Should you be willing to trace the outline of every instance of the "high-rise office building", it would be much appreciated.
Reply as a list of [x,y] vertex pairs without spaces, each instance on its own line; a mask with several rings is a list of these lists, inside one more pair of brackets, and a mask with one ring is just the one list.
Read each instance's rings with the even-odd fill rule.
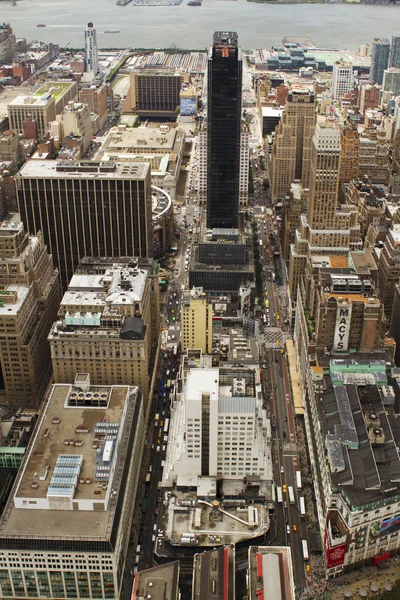
[[311,165],[310,188],[308,207],[308,222],[311,228],[320,229],[334,229],[335,214],[338,206],[338,190],[341,146],[340,145],[340,129],[333,127],[324,127],[317,125],[313,139]]
[[47,337],[52,324],[56,317],[60,299],[58,275],[53,267],[52,258],[48,253],[40,233],[34,237],[29,237],[17,215],[0,224],[0,391],[0,401],[16,407],[38,408],[48,385],[52,374],[50,352]]
[[182,293],[181,304],[181,330],[182,334],[181,341],[181,346],[182,352],[186,352],[190,348],[201,349],[203,353],[212,354],[212,303],[203,292],[202,288],[193,288]]
[[208,59],[208,97],[207,146],[207,227],[214,229],[238,229],[239,200],[240,154],[242,96],[242,58],[241,51],[238,45],[238,35],[234,32],[215,32]]
[[152,217],[150,167],[149,163],[113,163],[40,160],[29,160],[18,173],[20,215],[28,230],[34,233],[41,231],[60,273],[62,286],[64,291],[83,256],[108,256],[116,258],[129,256],[152,257]]
[[[248,198],[249,176],[249,166],[250,146],[249,148],[250,135],[247,128],[242,123],[242,127],[240,141],[240,162],[239,185],[239,198],[240,206],[247,206]],[[207,135],[206,131],[202,131],[199,135],[199,141],[198,145],[199,151],[199,177],[198,190],[200,203],[205,204],[207,200]]]
[[153,271],[152,262],[145,259],[142,266],[139,260],[131,259],[123,263],[88,258],[72,278],[67,291],[62,299],[58,316],[50,332],[49,337],[55,382],[68,383],[76,372],[88,372],[92,382],[97,385],[121,385],[134,384],[141,388],[145,404],[147,401],[151,376],[149,363],[152,343],[158,338],[159,330],[158,307],[154,312],[154,306],[158,298],[158,288],[152,280]]
[[180,94],[185,74],[174,71],[163,70],[159,71],[155,70],[148,71],[135,71],[130,74],[130,86],[124,107],[124,111],[129,112],[134,112],[143,117],[176,117],[176,110],[180,105]]
[[357,128],[358,127],[350,122],[349,124],[345,124],[341,132],[340,140],[341,152],[341,159],[339,177],[339,184],[348,183],[352,180],[358,177],[359,173],[360,153],[360,141]]
[[271,164],[271,193],[273,202],[283,201],[289,193],[291,184],[296,180],[300,180],[304,188],[309,188],[311,151],[312,139],[316,121],[316,114],[313,92],[301,90],[293,90],[288,94],[281,120],[275,132],[275,137],[272,149]]
[[400,68],[391,67],[384,71],[382,87],[382,92],[390,92],[397,96],[400,94]]
[[380,85],[382,84],[384,71],[388,66],[389,60],[390,47],[390,43],[389,39],[383,38],[375,38],[372,45],[370,73],[369,77],[370,81],[374,82]]
[[[201,476],[235,480],[251,475],[258,476],[263,482],[272,479],[270,423],[266,416],[266,412],[262,405],[261,386],[257,368],[190,368],[179,401],[175,405],[174,413],[170,428],[170,439],[163,476],[164,481],[173,482],[180,476]],[[238,430],[232,429],[232,424],[237,424]],[[239,453],[234,448],[240,448]]]
[[85,30],[85,73],[92,73],[96,75],[99,69],[98,64],[97,35],[96,30],[92,22],[89,22],[87,27]]
[[342,254],[347,254],[349,250],[362,249],[357,207],[340,207],[338,199],[338,192],[340,165],[340,131],[338,127],[330,123],[321,122],[317,123],[313,140],[310,175],[310,182],[307,215],[300,215],[300,228],[296,231],[295,242],[291,247],[289,269],[289,282],[290,294],[292,303],[296,302],[298,286],[302,284],[302,279],[306,272],[306,268],[313,255]]
[[395,286],[399,282],[400,274],[400,224],[395,224],[389,232],[384,243],[379,259],[378,272],[380,297],[384,305],[385,313],[390,320],[392,310]]
[[400,68],[400,32],[395,32],[392,36],[391,41],[389,59],[388,67]]
[[332,91],[333,99],[338,102],[348,93],[353,89],[354,83],[353,69],[352,65],[341,63],[336,63],[333,65],[332,84]]
[[360,112],[364,115],[367,110],[374,109],[378,108],[380,97],[380,86],[376,84],[362,84],[360,90]]
[[100,386],[91,385],[89,375],[80,372],[72,383],[52,385],[22,466],[18,473],[7,510],[2,515],[0,521],[0,539],[1,557],[0,586],[2,598],[75,598],[99,600],[110,598],[117,600],[126,597],[122,591],[133,516],[135,508],[146,427],[142,395],[139,388],[126,385]]

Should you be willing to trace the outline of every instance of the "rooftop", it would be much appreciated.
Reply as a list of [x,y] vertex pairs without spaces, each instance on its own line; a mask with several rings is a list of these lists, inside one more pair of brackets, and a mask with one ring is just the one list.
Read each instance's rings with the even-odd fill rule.
[[193,578],[192,583],[193,589],[192,600],[235,600],[235,550],[234,546],[221,547],[195,555],[193,566]]
[[42,96],[49,93],[57,100],[76,82],[72,81],[64,81],[66,82],[59,81],[49,81],[45,83],[35,92],[35,96]]
[[332,490],[345,496],[347,501],[354,510],[362,510],[364,506],[374,504],[378,505],[393,502],[393,496],[400,497],[400,460],[397,448],[400,442],[400,427],[396,419],[395,400],[395,392],[388,382],[386,375],[386,362],[379,360],[370,360],[354,359],[330,360],[330,376],[325,376],[317,405],[320,424],[328,451],[327,456],[331,479]]
[[62,179],[66,178],[87,179],[119,179],[138,180],[146,179],[150,166],[147,162],[123,163],[103,163],[95,161],[71,161],[43,160],[38,159],[36,160],[28,160],[19,171],[18,176],[22,178],[50,178]]
[[295,592],[291,554],[289,547],[272,547],[274,546],[263,547],[251,546],[249,549],[249,600],[261,600],[269,598],[276,600],[295,600]]
[[103,540],[109,541],[121,484],[121,472],[124,466],[130,431],[137,421],[140,408],[140,398],[138,388],[125,386],[90,386],[89,377],[85,376],[74,385],[56,384],[52,386],[30,448],[18,477],[14,495],[4,513],[0,526],[0,538],[18,536],[22,537]]
[[113,153],[125,151],[128,149],[144,149],[149,153],[155,150],[161,150],[165,153],[174,149],[178,149],[182,143],[184,136],[184,132],[180,130],[164,126],[164,128],[150,127],[128,128],[122,125],[111,129],[102,147],[102,151],[106,151]]
[[36,95],[29,96],[25,95],[21,95],[12,100],[8,105],[12,107],[19,106],[23,106],[34,107],[32,106],[44,107],[55,100],[49,92],[40,96]]
[[179,561],[176,561],[139,571],[135,576],[132,593],[131,600],[145,600],[149,598],[153,600],[178,600],[179,586],[178,588],[179,568]]
[[5,290],[0,290],[0,318],[19,315],[18,314],[26,299],[29,293],[30,288],[24,285],[13,285],[9,284]]

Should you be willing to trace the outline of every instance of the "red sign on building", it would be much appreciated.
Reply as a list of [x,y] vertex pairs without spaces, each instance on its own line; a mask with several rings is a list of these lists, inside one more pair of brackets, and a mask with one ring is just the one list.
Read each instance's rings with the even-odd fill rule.
[[326,527],[325,534],[324,545],[326,566],[328,569],[342,565],[344,562],[347,547],[346,543],[341,544],[332,548],[330,547],[328,531]]

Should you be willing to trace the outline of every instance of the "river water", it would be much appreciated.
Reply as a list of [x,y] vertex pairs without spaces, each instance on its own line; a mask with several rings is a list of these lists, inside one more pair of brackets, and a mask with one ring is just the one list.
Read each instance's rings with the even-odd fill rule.
[[[21,0],[13,4],[7,1],[0,1],[0,21],[10,22],[17,37],[26,37],[29,41],[38,39],[78,48],[84,45],[83,29],[88,21],[93,21],[98,33],[98,47],[131,47],[164,48],[175,46],[186,49],[193,48],[200,49],[208,47],[212,41],[212,35],[215,30],[232,30],[238,32],[240,45],[245,49],[264,48],[280,43],[283,35],[309,36],[318,47],[357,49],[364,42],[372,42],[373,37],[390,37],[400,20],[400,7],[339,4],[278,5],[249,3],[244,0],[204,0],[202,7],[187,6],[187,0],[183,0],[182,5],[163,7],[140,7],[129,4],[123,7],[117,6],[114,0]],[[106,28],[119,29],[120,34],[102,34]],[[36,28],[37,23],[45,23],[47,28]]]

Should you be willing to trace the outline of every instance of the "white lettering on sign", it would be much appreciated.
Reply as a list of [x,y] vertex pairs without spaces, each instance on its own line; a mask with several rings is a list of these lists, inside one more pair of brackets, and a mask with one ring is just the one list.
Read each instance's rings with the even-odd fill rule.
[[352,308],[352,304],[346,305],[340,303],[337,308],[336,322],[335,327],[333,349],[340,351],[348,351],[348,346],[351,320]]

